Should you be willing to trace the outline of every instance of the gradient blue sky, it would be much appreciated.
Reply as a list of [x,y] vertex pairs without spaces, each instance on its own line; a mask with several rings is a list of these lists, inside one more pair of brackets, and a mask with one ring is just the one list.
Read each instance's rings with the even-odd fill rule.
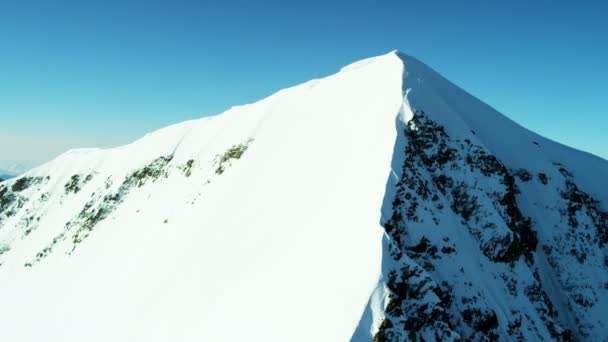
[[606,1],[370,1],[153,1],[57,1],[3,0],[0,6],[0,161],[14,160],[40,163],[72,147],[106,147],[129,142],[152,130],[184,120],[221,112],[233,105],[256,101],[282,88],[336,72],[342,66],[356,60],[397,49],[417,57],[454,82],[521,124],[550,138],[608,159],[608,113],[607,94],[608,28],[605,17],[608,12]]

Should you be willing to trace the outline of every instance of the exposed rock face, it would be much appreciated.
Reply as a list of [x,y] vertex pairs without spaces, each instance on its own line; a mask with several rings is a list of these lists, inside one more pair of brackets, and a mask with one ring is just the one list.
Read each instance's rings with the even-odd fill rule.
[[[601,264],[605,255],[607,213],[601,210],[598,201],[578,188],[572,179],[572,174],[556,163],[555,168],[562,177],[563,185],[551,190],[560,194],[545,203],[538,203],[536,207],[551,208],[544,215],[552,215],[562,224],[539,239],[538,228],[519,203],[527,195],[520,189],[528,182],[538,182],[538,186],[545,187],[550,183],[543,172],[536,179],[526,169],[511,169],[484,147],[474,143],[469,139],[460,140],[451,138],[443,127],[422,111],[417,111],[401,130],[406,146],[399,146],[404,154],[403,169],[391,204],[392,216],[383,225],[390,240],[385,281],[387,296],[385,316],[375,336],[376,341],[430,340],[497,340],[501,338],[569,341],[575,337],[589,339],[599,327],[588,323],[599,317],[591,317],[586,309],[598,304],[598,296],[605,298],[606,283],[589,283],[583,273],[606,272],[606,265]],[[556,276],[563,291],[549,295],[543,284],[542,274]],[[566,306],[557,309],[554,300],[565,301]],[[539,252],[547,262],[537,262]],[[566,317],[578,317],[569,323]]]

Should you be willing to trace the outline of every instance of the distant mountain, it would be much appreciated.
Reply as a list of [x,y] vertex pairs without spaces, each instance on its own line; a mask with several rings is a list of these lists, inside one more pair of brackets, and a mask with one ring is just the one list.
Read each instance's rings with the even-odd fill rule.
[[548,140],[516,124],[411,57],[396,52],[351,64],[336,74],[281,91],[254,104],[233,108],[222,115],[184,122],[156,131],[129,145],[109,150],[73,150],[0,186],[0,341],[61,341],[381,341],[608,340],[608,161]]
[[29,170],[34,166],[29,163],[24,163],[12,162],[0,161],[0,178],[4,179],[8,179],[13,178],[24,173]]
[[0,181],[5,180],[7,180],[15,177],[15,175],[6,173],[3,172],[5,171],[0,171]]

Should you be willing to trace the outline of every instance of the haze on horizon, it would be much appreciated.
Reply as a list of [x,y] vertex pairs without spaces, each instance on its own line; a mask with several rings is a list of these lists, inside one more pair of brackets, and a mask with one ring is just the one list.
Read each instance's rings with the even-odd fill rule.
[[458,85],[525,127],[556,141],[608,159],[608,140],[604,132],[608,126],[604,79],[608,79],[608,49],[603,41],[608,34],[603,15],[608,9],[604,2],[594,1],[579,4],[553,1],[494,3],[471,0],[457,3],[400,1],[337,1],[330,4],[316,0],[303,3],[227,1],[213,4],[188,1],[92,1],[86,3],[62,0],[57,2],[27,1],[3,4],[0,13],[0,35],[4,41],[0,58],[0,169],[10,164],[34,165],[42,163],[71,148],[116,146],[130,142],[153,130],[181,121],[219,113],[235,105],[254,102],[283,88],[330,74],[352,61],[398,49],[418,58]]

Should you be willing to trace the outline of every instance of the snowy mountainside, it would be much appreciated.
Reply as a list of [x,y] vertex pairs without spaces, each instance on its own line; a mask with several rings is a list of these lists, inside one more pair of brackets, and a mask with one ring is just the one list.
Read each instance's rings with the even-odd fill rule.
[[220,340],[311,340],[315,339],[344,340],[351,335],[380,274],[381,236],[378,207],[382,200],[395,137],[393,123],[401,105],[401,62],[389,56],[381,62],[285,90],[257,103],[234,108],[221,115],[174,125],[150,134],[133,144],[110,150],[73,150],[13,181],[3,183],[0,239],[6,250],[0,258],[0,277],[2,302],[0,340],[37,341],[41,339],[86,340]]
[[414,58],[395,52],[351,64],[336,74],[281,91],[255,104],[235,107],[221,115],[181,123],[156,131],[129,145],[112,149],[73,150],[15,179],[0,183],[0,256],[1,340],[36,341],[45,338],[69,340],[258,340],[321,341],[488,340],[607,340],[608,269],[608,161],[543,138],[521,127],[457,87]]

